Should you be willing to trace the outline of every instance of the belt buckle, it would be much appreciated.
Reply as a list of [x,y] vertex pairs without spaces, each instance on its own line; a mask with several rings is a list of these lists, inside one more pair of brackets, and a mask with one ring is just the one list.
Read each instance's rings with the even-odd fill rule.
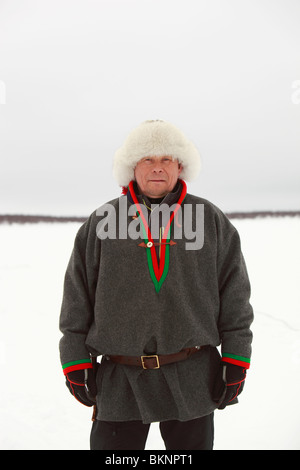
[[153,369],[157,369],[160,368],[159,360],[158,355],[149,355],[147,356],[141,356],[141,360],[143,368],[144,369],[149,369],[145,366],[144,359],[145,358],[156,358],[156,363],[157,363],[156,367],[153,367]]

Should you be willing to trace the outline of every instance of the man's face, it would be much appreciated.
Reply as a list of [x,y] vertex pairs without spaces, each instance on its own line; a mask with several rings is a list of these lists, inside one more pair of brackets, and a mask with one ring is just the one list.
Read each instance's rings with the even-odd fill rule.
[[165,156],[161,157],[145,157],[138,162],[135,169],[135,176],[138,187],[141,193],[152,198],[159,198],[164,196],[169,193],[173,189],[182,170],[182,166],[178,162],[178,160],[174,160],[169,156]]

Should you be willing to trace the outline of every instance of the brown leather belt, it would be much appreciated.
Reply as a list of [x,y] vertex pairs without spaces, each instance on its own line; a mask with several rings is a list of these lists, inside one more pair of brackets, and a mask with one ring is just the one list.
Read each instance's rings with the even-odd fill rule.
[[160,368],[160,366],[181,361],[186,359],[204,347],[196,346],[197,347],[186,348],[177,353],[165,355],[155,355],[133,356],[109,355],[104,356],[114,362],[125,365],[136,366],[142,367],[145,369],[156,369]]

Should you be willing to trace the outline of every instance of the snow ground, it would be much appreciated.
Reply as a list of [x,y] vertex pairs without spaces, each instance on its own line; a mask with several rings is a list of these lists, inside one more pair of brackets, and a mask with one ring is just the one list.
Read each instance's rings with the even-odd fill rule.
[[[91,424],[91,409],[82,406],[72,398],[65,386],[58,355],[58,342],[61,335],[58,329],[58,320],[62,294],[63,279],[75,235],[79,227],[78,223],[52,224],[41,223],[20,225],[0,224],[0,283],[1,287],[0,306],[0,361],[2,381],[0,407],[0,450],[70,450],[89,449],[89,436]],[[275,450],[300,449],[300,411],[299,407],[300,383],[300,218],[283,218],[232,220],[241,235],[242,245],[252,285],[252,303],[255,313],[252,363],[239,404],[215,413],[215,449],[252,450],[256,449]],[[146,449],[164,449],[157,425],[152,424]]]

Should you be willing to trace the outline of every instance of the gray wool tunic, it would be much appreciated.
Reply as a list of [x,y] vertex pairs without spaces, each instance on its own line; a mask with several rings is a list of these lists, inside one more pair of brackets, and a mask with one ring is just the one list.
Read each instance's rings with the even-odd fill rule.
[[[222,355],[223,360],[248,367],[250,362],[252,335],[250,328],[254,314],[250,302],[250,285],[237,231],[220,209],[207,200],[187,193],[181,205],[181,220],[174,218],[169,234],[174,244],[166,245],[164,254],[155,251],[161,270],[159,282],[151,249],[145,245],[149,240],[141,229],[142,238],[129,237],[124,227],[132,234],[132,223],[136,234],[141,226],[141,217],[134,218],[138,207],[130,196],[122,196],[97,209],[79,229],[65,276],[64,291],[60,319],[60,329],[63,335],[60,341],[60,359],[65,372],[70,367],[84,368],[92,356],[103,356],[97,375],[97,419],[109,421],[141,420],[148,423],[175,419],[184,421],[210,414],[218,405],[211,398]],[[117,364],[105,359],[105,355],[125,355],[170,354],[192,346],[207,346],[184,361],[166,365],[154,370]],[[183,229],[181,239],[175,231],[190,210],[192,214],[193,230],[200,230],[196,207],[204,209],[203,245],[197,249],[187,249],[188,240]],[[174,199],[166,197],[165,202],[171,203]],[[179,196],[183,193],[180,185]],[[139,203],[142,197],[136,196]]]

